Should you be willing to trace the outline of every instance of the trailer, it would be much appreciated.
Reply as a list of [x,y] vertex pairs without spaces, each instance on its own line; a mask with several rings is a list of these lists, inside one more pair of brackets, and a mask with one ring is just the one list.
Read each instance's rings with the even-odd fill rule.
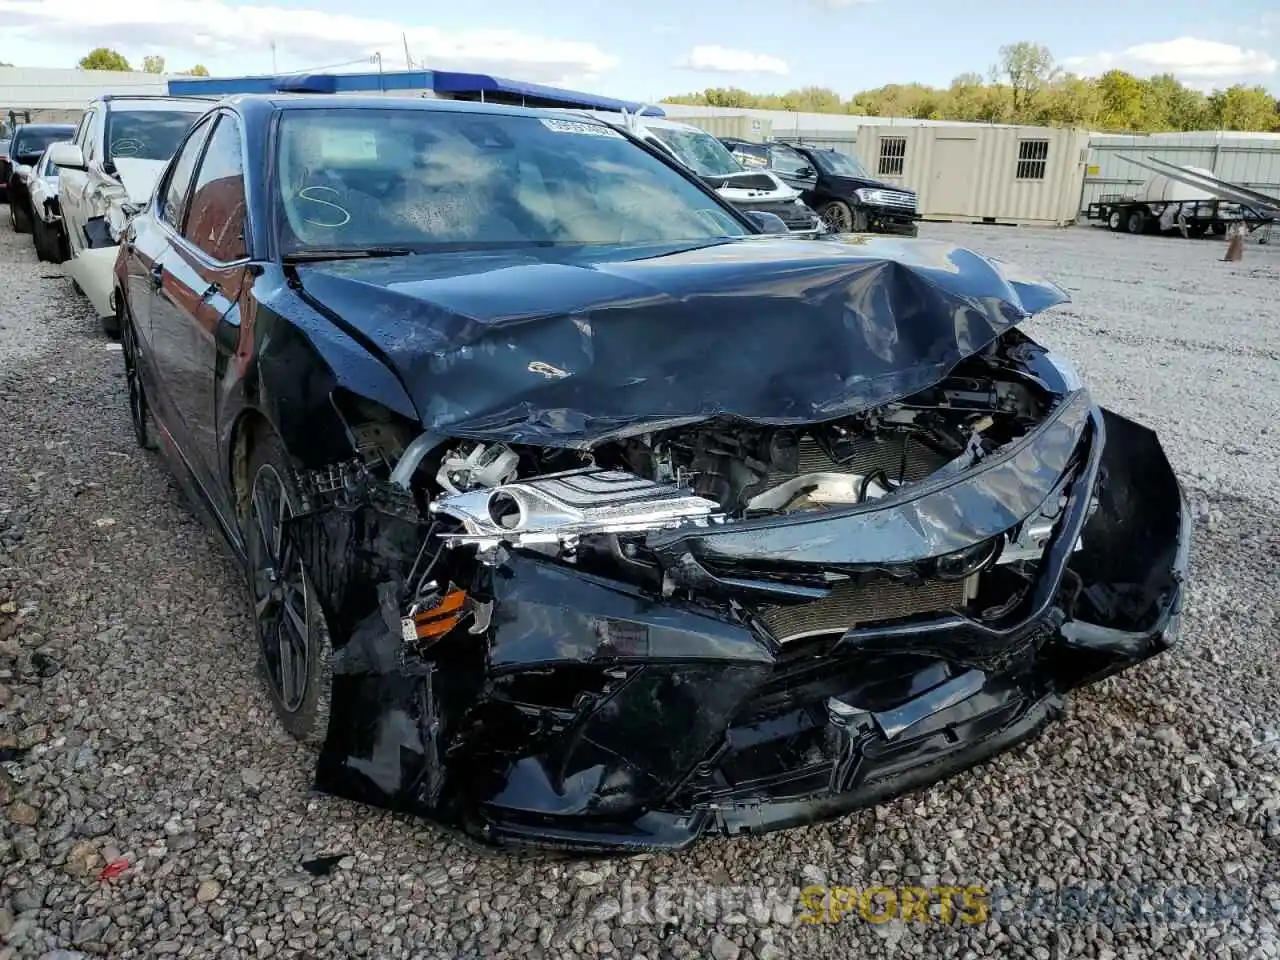
[[[1132,234],[1161,233],[1176,230],[1189,237],[1199,237],[1209,234],[1224,237],[1236,223],[1243,225],[1250,233],[1273,222],[1273,211],[1260,210],[1235,198],[1224,198],[1216,195],[1203,185],[1214,178],[1209,171],[1192,166],[1168,172],[1159,171],[1145,182],[1135,196],[1104,195],[1086,207],[1086,219],[1101,222],[1114,231],[1126,231]],[[1188,182],[1183,173],[1189,174],[1195,182]]]

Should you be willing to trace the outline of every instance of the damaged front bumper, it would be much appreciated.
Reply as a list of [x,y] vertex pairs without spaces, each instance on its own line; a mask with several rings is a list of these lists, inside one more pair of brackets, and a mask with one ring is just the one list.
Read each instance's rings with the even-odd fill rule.
[[[926,786],[1030,739],[1060,714],[1067,692],[1158,654],[1176,641],[1190,542],[1190,519],[1181,490],[1153,432],[1109,412],[1088,406],[1063,435],[1039,437],[1036,461],[987,464],[917,499],[912,526],[921,541],[898,549],[941,552],[1007,522],[1006,510],[1025,518],[1016,479],[1062,455],[1065,505],[1036,567],[1033,587],[1016,607],[982,622],[960,615],[871,620],[782,642],[735,600],[718,609],[653,594],[525,552],[505,552],[468,587],[469,618],[425,651],[401,633],[402,584],[421,553],[424,523],[403,505],[373,499],[317,508],[288,527],[322,601],[334,641],[332,720],[316,776],[319,789],[358,801],[429,817],[489,844],[584,850],[681,848],[707,833],[753,833],[813,822]],[[773,524],[773,533],[722,529],[666,539],[670,562],[717,570],[730,561],[748,569],[765,554],[802,553],[800,538],[787,547],[787,534],[803,533],[809,556],[847,564],[861,544],[912,544],[889,531],[908,516],[871,508],[844,519],[840,538],[794,522]]]

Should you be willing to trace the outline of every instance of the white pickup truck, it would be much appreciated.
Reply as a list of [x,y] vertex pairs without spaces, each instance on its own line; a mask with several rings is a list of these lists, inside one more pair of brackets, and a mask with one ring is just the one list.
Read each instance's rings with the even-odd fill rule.
[[205,98],[127,95],[106,95],[89,102],[72,141],[51,146],[50,161],[60,168],[60,203],[70,254],[65,270],[93,305],[107,334],[119,336],[118,320],[113,299],[113,272],[119,238],[129,218],[148,201],[156,182],[190,126],[214,104]]

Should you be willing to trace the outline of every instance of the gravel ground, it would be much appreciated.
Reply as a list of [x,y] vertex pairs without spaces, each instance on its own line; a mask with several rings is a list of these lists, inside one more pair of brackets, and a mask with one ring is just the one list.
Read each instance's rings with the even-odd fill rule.
[[[218,541],[192,514],[159,462],[133,447],[123,396],[122,362],[57,268],[37,264],[28,238],[0,232],[0,760],[0,957],[123,956],[571,956],[760,958],[885,956],[1004,957],[1274,957],[1280,954],[1280,673],[1274,653],[1279,603],[1280,250],[1249,246],[1243,264],[1220,263],[1222,243],[1123,237],[1088,228],[1057,232],[941,226],[925,230],[1046,273],[1071,290],[1075,303],[1034,324],[1032,333],[1069,352],[1104,403],[1158,428],[1195,504],[1194,583],[1180,649],[1074,697],[1068,716],[1036,743],[922,794],[835,822],[754,839],[705,842],[686,854],[593,862],[479,856],[425,825],[308,792],[312,756],[282,735],[259,688],[241,579]],[[869,923],[857,908],[838,923],[806,924],[796,888],[815,883],[857,887],[982,886],[989,910],[946,921],[935,891],[930,914],[904,922],[884,898],[866,902],[868,912],[893,919]]]

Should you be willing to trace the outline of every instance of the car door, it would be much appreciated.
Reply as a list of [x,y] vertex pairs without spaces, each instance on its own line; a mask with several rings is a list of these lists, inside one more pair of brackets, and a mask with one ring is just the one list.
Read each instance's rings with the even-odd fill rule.
[[242,135],[237,117],[225,111],[209,119],[214,123],[198,164],[179,236],[167,245],[159,266],[160,290],[153,305],[152,326],[156,343],[165,342],[163,365],[172,388],[171,403],[184,424],[191,444],[187,457],[214,505],[228,521],[232,517],[219,482],[220,471],[218,388],[238,348],[240,293],[246,277],[248,260]]
[[149,345],[149,358],[154,377],[152,398],[158,414],[172,436],[187,467],[203,484],[193,427],[187,422],[191,403],[183,397],[193,380],[184,318],[192,288],[199,285],[175,250],[183,244],[181,233],[185,225],[192,184],[214,120],[210,116],[194,127],[173,158],[155,195],[145,229],[140,224],[131,243],[130,262],[131,303],[141,304],[141,316],[134,315]]
[[[66,168],[59,171],[59,203],[63,216],[71,257],[76,256],[86,245],[82,230],[87,218],[85,211],[86,197],[89,181],[87,170]],[[78,146],[87,161],[90,133],[95,127],[98,110],[92,107],[84,113],[72,141]]]
[[815,188],[817,183],[817,174],[810,162],[805,156],[793,148],[784,144],[771,144],[769,148],[770,158],[770,169],[780,178],[790,186],[807,194]]

